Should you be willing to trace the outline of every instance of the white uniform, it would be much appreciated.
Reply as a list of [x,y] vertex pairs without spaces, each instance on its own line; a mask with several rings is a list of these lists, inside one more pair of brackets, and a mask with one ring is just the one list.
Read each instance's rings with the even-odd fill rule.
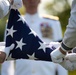
[[[37,61],[30,60],[26,60],[22,59],[21,60],[17,60],[16,62],[15,75],[26,75],[24,74],[29,75],[56,75],[56,71],[58,71],[58,75],[67,75],[67,71],[62,67],[59,65],[52,62]],[[51,20],[40,18],[38,14],[37,13],[33,15],[26,14],[24,17],[26,20],[26,21],[31,28],[38,34],[40,38],[44,40],[45,42],[49,43],[49,42],[53,40],[51,39],[47,39],[43,37],[42,36],[41,29],[40,31],[41,24],[44,24],[46,22],[50,24],[53,29],[55,25],[55,28],[58,28],[56,27],[58,23],[59,27],[60,25],[59,21],[53,20],[51,18]],[[55,39],[52,39],[56,41],[56,36]],[[58,39],[57,40],[61,39],[61,37]],[[57,38],[59,36],[58,34]],[[60,32],[61,34],[61,31]]]
[[[23,17],[25,18],[27,23],[29,26],[30,27],[32,28],[43,41],[47,43],[47,42],[50,43],[50,41],[57,41],[62,40],[62,33],[61,26],[59,21],[52,18],[44,18],[46,19],[42,18],[42,16],[39,16],[37,12],[36,14],[33,15],[27,14]],[[48,39],[44,37],[42,37],[42,33],[40,29],[42,24],[43,24],[44,27],[48,25],[51,29],[52,27],[52,35],[50,36],[54,37],[49,39],[48,37]],[[43,17],[44,17],[45,16],[43,16]]]
[[2,64],[1,71],[1,75],[14,75],[15,72],[14,67],[14,61],[6,61]]

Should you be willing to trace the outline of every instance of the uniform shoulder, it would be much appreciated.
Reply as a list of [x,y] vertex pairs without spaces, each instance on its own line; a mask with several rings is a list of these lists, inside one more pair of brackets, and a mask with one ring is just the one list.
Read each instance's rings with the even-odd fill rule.
[[51,15],[45,14],[41,15],[41,16],[46,19],[58,20],[60,19],[58,18],[60,17]]

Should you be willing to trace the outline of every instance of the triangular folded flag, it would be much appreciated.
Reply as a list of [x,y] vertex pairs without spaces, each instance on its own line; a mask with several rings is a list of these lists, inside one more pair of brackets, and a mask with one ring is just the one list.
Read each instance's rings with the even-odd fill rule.
[[12,44],[16,45],[15,46],[13,49],[14,50],[11,50],[8,56],[8,60],[9,58],[20,59],[29,59],[38,60],[51,61],[51,55],[49,54],[53,51],[52,50],[56,49],[52,46],[53,47],[48,47],[36,34],[27,24],[25,20],[20,14],[18,10],[11,9],[8,21],[6,32],[6,47],[8,47]]

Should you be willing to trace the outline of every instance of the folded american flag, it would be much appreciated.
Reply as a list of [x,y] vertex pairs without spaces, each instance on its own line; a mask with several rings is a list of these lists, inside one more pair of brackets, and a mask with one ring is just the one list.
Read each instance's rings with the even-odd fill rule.
[[16,45],[15,46],[13,50],[11,50],[8,56],[8,60],[10,58],[14,58],[14,60],[19,59],[29,59],[38,60],[51,61],[51,57],[50,54],[52,51],[52,50],[56,49],[52,46],[50,47],[43,42],[36,34],[27,24],[25,20],[20,14],[18,10],[11,9],[8,22],[7,26],[6,37],[6,47],[8,47],[12,44]]

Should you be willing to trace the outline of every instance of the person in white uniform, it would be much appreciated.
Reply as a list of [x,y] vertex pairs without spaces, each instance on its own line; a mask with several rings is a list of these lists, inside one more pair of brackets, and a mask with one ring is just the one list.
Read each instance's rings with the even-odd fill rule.
[[[37,11],[38,4],[40,3],[40,0],[30,0],[26,1],[28,0],[23,0],[24,5],[26,8],[26,15],[25,13],[24,17],[26,20],[26,21],[31,28],[36,32],[41,39],[47,43],[50,43],[52,41],[60,41],[62,39],[62,35],[60,23],[58,20],[58,18],[54,17],[52,18],[51,16],[50,18],[45,16],[41,17],[39,15]],[[22,60],[17,60],[15,64],[15,75],[26,75],[24,74],[30,75],[34,74],[35,75],[48,75],[46,74],[51,75],[56,75],[56,70],[58,73],[58,75],[65,74],[63,75],[67,75],[67,71],[59,65],[51,62],[38,61],[28,60],[20,59]],[[7,65],[7,63],[4,63],[2,67],[2,72],[4,72],[5,67],[6,69],[6,73],[8,70],[9,72],[11,68],[11,66],[9,70],[7,69],[9,68],[4,66]],[[8,64],[8,66],[11,64],[12,63]],[[14,69],[13,66],[12,69]],[[46,18],[43,18],[44,17]]]

